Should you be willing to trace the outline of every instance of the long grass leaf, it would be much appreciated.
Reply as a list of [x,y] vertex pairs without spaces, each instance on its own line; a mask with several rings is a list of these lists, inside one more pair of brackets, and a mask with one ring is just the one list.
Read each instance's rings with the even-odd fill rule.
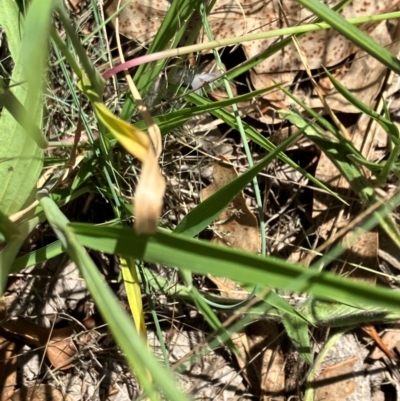
[[109,325],[111,331],[146,392],[148,397],[153,400],[158,400],[159,398],[155,391],[154,384],[171,400],[187,401],[186,397],[179,391],[171,374],[161,367],[149,352],[143,339],[136,329],[130,317],[123,311],[111,289],[103,279],[96,266],[73,231],[69,228],[67,219],[45,191],[39,191],[38,198],[44,210],[49,223],[71,258],[77,265],[100,312]]
[[[119,227],[101,227],[84,224],[72,223],[71,227],[78,236],[82,244],[90,248],[109,253],[115,253],[169,266],[173,266],[201,274],[212,274],[218,276],[230,278],[235,281],[259,284],[270,287],[284,289],[307,273],[308,279],[301,290],[315,296],[356,305],[364,305],[385,308],[392,311],[397,309],[397,305],[400,300],[400,294],[380,287],[373,287],[336,276],[330,273],[305,270],[303,266],[286,262],[272,257],[261,257],[244,252],[185,237],[161,230],[152,236],[139,236],[130,229]],[[385,214],[398,203],[399,195],[384,206]]]

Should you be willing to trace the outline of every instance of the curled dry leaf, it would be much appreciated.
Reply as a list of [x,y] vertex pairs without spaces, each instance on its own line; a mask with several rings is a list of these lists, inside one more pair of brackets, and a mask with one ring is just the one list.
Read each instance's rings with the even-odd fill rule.
[[162,149],[161,138],[161,134],[158,126],[152,122],[152,120],[148,122],[148,129],[151,142],[148,147],[146,158],[143,162],[143,166],[141,176],[136,191],[134,202],[134,209],[136,217],[135,225],[135,229],[138,233],[151,234],[155,232],[157,228],[157,223],[162,211],[163,201],[166,185],[165,180],[161,173],[158,161]]
[[143,169],[137,189],[134,204],[136,219],[135,230],[141,233],[150,234],[155,232],[157,228],[157,221],[160,216],[163,202],[163,197],[165,190],[165,181],[160,171],[158,160],[161,150],[161,135],[157,126],[149,127],[149,136],[134,126],[120,119],[111,113],[104,104],[98,101],[92,101],[98,118],[103,123],[126,150],[131,154],[139,159],[143,164]]

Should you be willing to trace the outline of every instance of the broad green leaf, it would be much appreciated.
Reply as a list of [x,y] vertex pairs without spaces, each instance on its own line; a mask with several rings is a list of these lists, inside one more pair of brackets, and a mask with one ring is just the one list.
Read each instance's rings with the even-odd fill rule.
[[21,234],[16,223],[12,222],[7,216],[0,211],[0,234],[2,234],[3,235],[5,240],[9,241],[14,237],[18,236]]
[[[27,21],[28,36],[24,32],[24,24],[23,17],[18,12],[18,8],[14,0],[2,0],[0,4],[0,24],[5,30],[6,34],[12,41],[11,47],[15,64],[11,79],[12,86],[11,93],[25,108],[28,103],[32,107],[28,110],[31,120],[35,123],[32,127],[32,132],[28,133],[23,128],[7,110],[3,110],[0,119],[0,209],[5,215],[10,215],[19,211],[31,203],[34,199],[34,193],[36,182],[42,169],[43,161],[43,152],[32,137],[35,135],[34,126],[41,127],[42,111],[42,93],[44,61],[40,58],[44,55],[41,51],[37,53],[36,42],[42,43],[41,28],[43,24],[49,24],[50,16],[45,14],[49,9],[48,1],[44,2],[42,11],[45,16],[37,25],[38,32],[32,32],[32,19],[36,14],[40,1],[35,0],[28,12]],[[28,89],[32,80],[27,81],[32,74],[36,74],[36,81],[40,83],[40,90],[34,93]],[[30,44],[35,51],[29,53],[33,58],[27,65],[25,52]],[[42,63],[42,69],[35,64],[39,58]],[[21,32],[23,36],[23,42],[19,41]],[[35,15],[29,16],[32,8]],[[28,72],[35,65],[35,69]]]
[[40,147],[42,143],[42,135],[40,130],[35,121],[33,121],[30,115],[25,107],[21,103],[16,96],[12,93],[11,89],[7,86],[4,80],[0,76],[0,104],[2,104],[12,116],[25,130],[28,135],[30,134]]
[[[29,6],[25,21],[25,28],[23,38],[21,45],[20,54],[22,66],[22,80],[27,91],[26,97],[23,104],[28,113],[33,116],[42,116],[43,100],[43,94],[45,83],[49,44],[50,40],[50,27],[53,8],[53,0],[32,0]],[[40,147],[47,148],[48,144],[45,136],[36,130],[36,124],[27,133],[37,142]],[[29,125],[30,120],[30,116],[28,115],[29,120],[22,124],[24,127]]]

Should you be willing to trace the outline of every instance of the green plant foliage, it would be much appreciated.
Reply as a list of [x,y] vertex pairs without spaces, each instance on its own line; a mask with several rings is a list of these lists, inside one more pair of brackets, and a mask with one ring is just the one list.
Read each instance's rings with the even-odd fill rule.
[[[217,276],[226,277],[236,281],[263,285],[284,290],[299,290],[324,299],[336,300],[340,299],[344,303],[352,305],[364,305],[391,311],[397,311],[397,304],[400,300],[400,295],[393,291],[379,287],[374,287],[356,282],[314,269],[305,270],[303,266],[289,263],[283,260],[271,257],[262,257],[227,247],[218,246],[204,241],[195,240],[161,230],[153,236],[138,235],[131,229],[120,227],[97,227],[87,224],[72,223],[71,227],[77,235],[82,245],[108,253],[119,254],[169,266],[173,266],[201,274],[211,273]],[[300,283],[299,289],[293,283]]]
[[[45,62],[44,58],[47,54],[46,47],[39,49],[48,39],[46,32],[50,23],[51,2],[47,0],[43,2],[37,0],[33,2],[25,22],[23,17],[19,12],[16,2],[9,0],[5,0],[0,3],[0,25],[4,28],[10,43],[10,48],[15,65],[11,79],[12,89],[10,89],[11,99],[17,100],[29,113],[17,113],[24,108],[17,109],[15,113],[20,114],[18,119],[7,110],[13,107],[12,103],[7,104],[1,115],[0,122],[0,209],[5,215],[10,215],[19,211],[33,201],[36,182],[42,169],[43,161],[43,150],[38,146],[46,146],[46,142],[36,128],[41,126],[43,97],[42,92]],[[39,6],[42,18],[36,20]],[[28,117],[31,124],[27,121]]]

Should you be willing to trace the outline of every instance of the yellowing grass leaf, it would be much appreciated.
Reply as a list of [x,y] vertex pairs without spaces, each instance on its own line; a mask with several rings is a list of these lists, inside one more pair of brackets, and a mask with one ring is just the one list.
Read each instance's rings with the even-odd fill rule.
[[120,119],[111,113],[103,103],[95,101],[93,104],[96,114],[99,120],[128,152],[143,162],[145,161],[150,143],[149,138],[145,133],[127,122]]
[[128,152],[139,159],[143,164],[142,172],[136,192],[136,196],[134,202],[134,208],[136,217],[135,228],[138,233],[151,234],[155,232],[157,228],[157,221],[161,213],[163,202],[163,197],[165,190],[165,181],[160,171],[158,164],[158,157],[161,151],[161,135],[158,127],[154,125],[149,126],[149,132],[152,132],[151,137],[139,129],[112,114],[102,102],[90,83],[85,77],[82,83],[79,84],[82,90],[90,99],[98,119]]
[[147,341],[146,325],[145,324],[141,294],[139,281],[136,268],[135,262],[133,258],[121,258],[121,270],[128,299],[129,305],[137,330],[143,337]]
[[154,233],[157,228],[157,221],[161,213],[163,202],[163,197],[165,190],[165,181],[160,172],[157,155],[154,150],[149,137],[142,131],[137,128],[113,115],[103,103],[96,101],[93,104],[97,117],[107,128],[126,150],[143,162],[143,167],[142,172],[137,189],[134,204],[136,219],[135,229],[139,232],[149,234]]

